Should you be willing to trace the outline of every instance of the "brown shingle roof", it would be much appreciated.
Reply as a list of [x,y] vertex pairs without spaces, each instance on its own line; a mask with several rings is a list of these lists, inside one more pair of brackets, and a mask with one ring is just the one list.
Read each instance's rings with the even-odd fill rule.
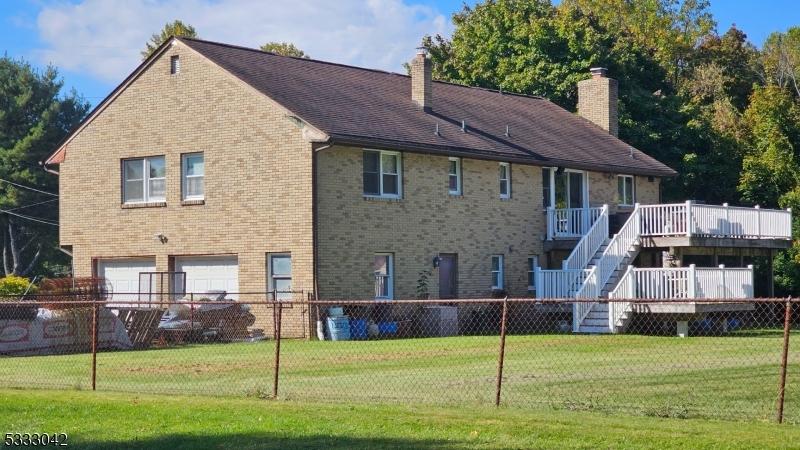
[[[676,175],[672,169],[606,132],[597,126],[543,98],[511,94],[441,82],[433,82],[433,111],[423,111],[412,102],[410,76],[314,60],[281,56],[252,49],[193,39],[179,38],[186,44],[253,87],[281,104],[316,128],[326,133],[337,143],[452,154],[525,163],[663,176]],[[466,122],[467,132],[461,132],[461,120]],[[439,135],[434,134],[438,122]],[[506,136],[506,125],[511,133]]]

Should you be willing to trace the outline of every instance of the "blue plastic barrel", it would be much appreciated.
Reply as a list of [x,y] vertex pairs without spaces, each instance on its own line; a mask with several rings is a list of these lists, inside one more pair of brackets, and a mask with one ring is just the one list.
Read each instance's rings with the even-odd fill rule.
[[331,340],[335,341],[346,340],[350,340],[350,322],[348,317],[345,316],[341,317],[328,317],[327,319],[328,333]]
[[362,339],[367,339],[368,335],[367,330],[367,321],[363,319],[350,319],[350,337],[355,340]]
[[392,335],[397,334],[398,328],[398,322],[378,322],[378,328],[380,335]]

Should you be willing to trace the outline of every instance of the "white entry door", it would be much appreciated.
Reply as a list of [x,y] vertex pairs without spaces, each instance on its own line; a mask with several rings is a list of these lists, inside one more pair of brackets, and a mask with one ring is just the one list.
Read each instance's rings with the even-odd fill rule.
[[234,293],[239,293],[238,272],[238,260],[236,256],[205,256],[201,257],[179,257],[175,259],[175,271],[186,273],[186,293],[202,294],[214,291],[223,291],[234,294],[226,297],[231,298],[238,298]]
[[106,279],[111,295],[109,296],[111,301],[136,301],[140,300],[138,293],[143,292],[140,286],[140,278],[139,274],[142,272],[155,272],[156,266],[154,258],[127,258],[123,259],[114,259],[98,260],[97,264],[98,276]]

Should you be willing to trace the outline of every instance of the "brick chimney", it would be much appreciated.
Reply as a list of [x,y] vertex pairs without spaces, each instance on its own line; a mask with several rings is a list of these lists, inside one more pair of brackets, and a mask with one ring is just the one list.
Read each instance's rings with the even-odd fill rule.
[[614,136],[618,136],[618,81],[607,76],[607,68],[590,68],[592,78],[578,82],[578,113],[582,116],[604,129]]
[[425,110],[430,110],[432,107],[432,63],[424,48],[419,48],[417,54],[411,62],[411,95],[412,99],[417,105]]

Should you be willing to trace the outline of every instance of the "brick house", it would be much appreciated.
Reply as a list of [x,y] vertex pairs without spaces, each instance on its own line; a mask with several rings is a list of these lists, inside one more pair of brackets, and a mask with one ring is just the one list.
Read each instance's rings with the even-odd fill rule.
[[[433,81],[429,59],[421,53],[411,62],[411,76],[261,52],[257,50],[187,38],[172,38],[147,59],[74,130],[44,164],[59,167],[61,245],[73,255],[74,275],[107,277],[118,299],[136,298],[143,289],[141,273],[183,273],[186,293],[222,289],[239,298],[262,299],[265,291],[299,291],[277,295],[287,300],[311,294],[323,299],[366,298],[402,299],[416,297],[421,272],[430,272],[428,291],[431,298],[486,297],[500,291],[512,296],[574,296],[587,277],[574,275],[608,260],[614,272],[601,274],[597,295],[610,295],[628,264],[680,267],[709,256],[708,266],[717,266],[720,257],[744,268],[746,259],[788,246],[783,211],[757,213],[778,214],[779,230],[751,232],[753,213],[732,227],[729,215],[727,229],[706,230],[689,219],[717,213],[701,212],[690,203],[659,206],[661,178],[676,175],[673,170],[617,138],[617,82],[599,68],[579,84],[579,114],[566,111],[546,99]],[[617,244],[615,233],[636,220],[635,241]],[[625,254],[609,261],[606,249],[621,246]],[[570,278],[554,289],[552,280]]]

